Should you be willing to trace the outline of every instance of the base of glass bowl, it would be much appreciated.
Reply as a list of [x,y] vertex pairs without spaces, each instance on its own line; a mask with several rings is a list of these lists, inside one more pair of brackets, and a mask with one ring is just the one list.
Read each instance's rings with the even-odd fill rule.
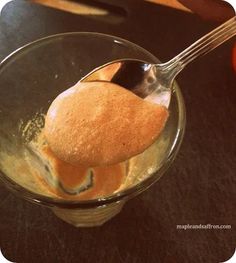
[[121,201],[123,202],[118,202],[94,208],[86,209],[67,209],[55,207],[51,209],[57,217],[70,224],[71,224],[76,227],[89,227],[100,226],[118,214],[122,209],[125,202]]

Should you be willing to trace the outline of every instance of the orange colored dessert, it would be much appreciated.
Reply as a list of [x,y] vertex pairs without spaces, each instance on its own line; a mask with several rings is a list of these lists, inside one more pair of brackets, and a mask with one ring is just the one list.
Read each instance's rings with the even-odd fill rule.
[[35,175],[40,182],[43,187],[50,193],[57,197],[69,200],[85,200],[94,199],[102,197],[111,195],[118,189],[124,180],[126,173],[126,163],[120,163],[115,165],[109,166],[91,168],[82,166],[75,166],[61,160],[56,157],[47,145],[44,145],[40,150],[41,156],[45,158],[50,165],[50,176],[53,183],[49,183],[46,178],[42,176],[36,172]]
[[78,166],[93,167],[116,164],[128,159],[142,152],[152,144],[157,139],[165,125],[168,115],[168,111],[165,107],[143,100],[131,92],[117,85],[107,82],[100,82],[81,82],[61,93],[52,103],[47,114],[45,124],[45,135],[50,148],[57,157],[65,162]]

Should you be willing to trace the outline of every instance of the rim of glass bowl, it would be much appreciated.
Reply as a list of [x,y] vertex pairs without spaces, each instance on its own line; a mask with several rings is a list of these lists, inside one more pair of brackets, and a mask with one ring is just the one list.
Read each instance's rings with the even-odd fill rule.
[[[36,193],[25,188],[19,185],[11,179],[0,170],[0,180],[5,184],[8,189],[27,200],[36,203],[43,205],[54,207],[54,206],[58,207],[71,209],[78,208],[92,208],[105,205],[116,202],[129,199],[137,195],[142,192],[148,188],[162,176],[165,171],[169,168],[175,157],[180,147],[183,138],[185,127],[186,118],[185,113],[185,106],[181,92],[176,82],[175,83],[175,91],[177,98],[179,119],[178,124],[176,136],[173,144],[167,156],[162,162],[160,169],[151,175],[143,181],[129,188],[109,196],[95,199],[78,201],[76,200],[66,200],[58,198],[53,197],[49,197]],[[0,63],[0,72],[8,62],[20,53],[45,41],[52,39],[74,35],[84,35],[99,36],[123,42],[123,43],[135,46],[140,49],[147,53],[156,59],[158,59],[149,52],[143,48],[127,40],[111,35],[101,33],[93,32],[70,32],[66,33],[63,33],[51,35],[31,42],[17,49],[11,53],[4,59]]]

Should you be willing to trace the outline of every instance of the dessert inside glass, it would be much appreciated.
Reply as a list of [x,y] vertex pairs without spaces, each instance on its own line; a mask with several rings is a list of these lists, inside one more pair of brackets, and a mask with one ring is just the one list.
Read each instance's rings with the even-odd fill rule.
[[[158,59],[142,48],[130,42],[116,37],[95,33],[66,33],[45,38],[32,43],[24,47],[12,54],[2,62],[0,70],[0,160],[1,180],[14,192],[31,201],[48,206],[63,220],[76,226],[90,226],[101,225],[119,212],[126,201],[146,189],[159,178],[168,168],[176,155],[182,140],[185,123],[185,114],[184,103],[180,91],[175,82],[169,110],[169,116],[162,131],[145,150],[125,158],[117,159],[119,162],[95,163],[73,163],[65,161],[58,157],[49,146],[45,134],[45,117],[50,106],[54,99],[66,89],[72,87],[84,76],[96,67],[116,59],[131,58],[157,63]],[[61,136],[53,140],[58,144],[67,142],[65,137]],[[89,130],[87,134],[93,134],[93,130]],[[114,152],[118,146],[114,145]],[[136,122],[132,122],[134,127]],[[115,132],[111,130],[111,134]]]

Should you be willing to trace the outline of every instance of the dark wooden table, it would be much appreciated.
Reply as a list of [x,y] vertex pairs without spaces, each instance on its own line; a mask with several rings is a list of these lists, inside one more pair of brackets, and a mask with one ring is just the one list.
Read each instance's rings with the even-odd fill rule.
[[[78,229],[57,219],[48,209],[36,206],[13,195],[4,186],[0,184],[0,247],[4,255],[10,260],[17,263],[88,262],[98,263],[113,262],[137,263],[142,262],[165,263],[213,263],[225,261],[231,257],[235,249],[235,195],[236,147],[235,143],[236,125],[236,78],[231,65],[231,51],[234,41],[231,40],[210,54],[189,66],[178,78],[186,102],[187,114],[186,134],[179,154],[170,170],[153,187],[128,203],[120,214],[100,228]],[[138,0],[123,1],[119,0],[106,1],[126,9],[126,17],[118,24],[109,22],[111,17],[99,18],[92,16],[81,16],[65,13],[27,2],[17,0],[8,4],[3,10],[0,17],[0,55],[1,59],[20,46],[41,37],[61,32],[74,31],[95,31],[117,35],[139,44],[163,60],[169,59],[206,32],[217,25],[202,20],[192,14]],[[178,230],[175,225],[194,224],[231,225],[231,229],[225,230],[214,229]]]

